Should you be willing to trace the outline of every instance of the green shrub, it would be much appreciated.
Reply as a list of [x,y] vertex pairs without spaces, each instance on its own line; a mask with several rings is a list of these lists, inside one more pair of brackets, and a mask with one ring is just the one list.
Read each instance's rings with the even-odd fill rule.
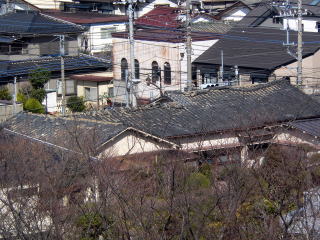
[[26,102],[25,105],[25,110],[35,113],[45,113],[44,105],[43,107],[42,105],[38,100],[33,98],[29,98]]
[[67,99],[67,107],[73,112],[81,112],[85,110],[85,106],[84,101],[82,97],[74,96],[72,96]]
[[195,172],[190,175],[187,180],[187,186],[194,189],[201,188],[206,188],[210,186],[210,179],[206,176],[203,174],[199,172]]
[[200,166],[199,171],[201,173],[210,179],[211,179],[212,176],[211,167],[209,163],[204,163]]
[[0,90],[0,100],[12,100],[12,97],[7,87],[1,87]]
[[31,98],[37,99],[40,103],[42,103],[46,96],[46,91],[42,88],[38,88],[40,89],[32,89],[31,92]]
[[23,104],[23,107],[25,107],[25,104],[28,99],[26,95],[25,95],[21,92],[20,91],[17,95],[17,101]]

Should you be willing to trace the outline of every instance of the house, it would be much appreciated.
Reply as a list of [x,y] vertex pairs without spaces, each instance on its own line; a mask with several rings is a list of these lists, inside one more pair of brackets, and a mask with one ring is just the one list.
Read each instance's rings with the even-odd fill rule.
[[55,18],[59,19],[79,25],[84,27],[86,30],[83,34],[78,37],[79,44],[81,52],[89,54],[96,54],[101,53],[98,55],[102,57],[103,54],[110,56],[112,48],[112,38],[111,34],[115,32],[125,31],[127,28],[128,20],[127,16],[114,15],[108,14],[103,14],[95,12],[73,12],[51,11],[47,11],[46,14]]
[[216,19],[224,21],[240,21],[244,17],[250,12],[251,8],[245,4],[241,1],[239,1],[221,11],[213,17]]
[[45,0],[47,1],[39,0],[24,0],[24,2],[25,2],[32,5],[37,7],[38,8],[42,10],[52,9],[53,10],[61,10],[63,7],[65,2],[66,3],[70,3],[73,1],[71,0],[62,0],[64,1],[56,0]]
[[[294,17],[285,17],[281,18],[280,16],[283,15],[283,11],[281,8],[265,4],[261,4],[254,8],[239,22],[239,26],[248,27],[264,27],[280,29],[288,29],[293,31],[297,31],[298,27],[297,19]],[[303,0],[303,17],[302,21],[303,25],[303,32],[319,32],[318,27],[318,19],[320,14],[319,9],[316,1],[308,0]],[[297,6],[297,1],[290,1],[294,10]]]
[[[293,138],[296,130],[292,131],[285,125],[293,122],[319,118],[320,112],[317,102],[286,81],[281,80],[248,88],[222,88],[183,93],[179,92],[171,92],[158,103],[134,109],[122,108],[117,108],[86,113],[63,118],[23,113],[11,118],[4,126],[3,132],[16,136],[20,136],[45,145],[80,153],[85,149],[90,149],[92,156],[100,159],[173,150],[177,150],[198,155],[200,159],[218,163],[230,160],[235,161],[242,161],[251,163],[256,159],[250,159],[251,153],[258,147],[262,148],[271,144],[285,144],[298,145],[302,143]],[[303,138],[303,143],[311,143],[308,138]],[[287,134],[286,143],[282,142],[284,134]],[[76,133],[77,138],[73,139]],[[319,144],[315,147],[319,149]]]
[[15,0],[14,2],[8,1],[3,1],[0,1],[0,15],[15,11],[40,11],[40,8],[39,8],[32,4],[26,1],[22,0]]
[[[184,91],[187,83],[187,77],[185,41],[185,32],[182,30],[183,24],[180,19],[179,10],[175,8],[159,7],[136,20],[137,29],[134,33],[135,45],[135,78],[139,83],[135,85],[134,93],[137,100],[138,104],[152,101],[161,95],[162,92],[170,90],[179,90]],[[113,34],[113,56],[114,88],[115,101],[121,103],[126,103],[126,79],[128,71],[129,61],[129,49],[128,32]],[[219,37],[230,29],[232,25],[219,22],[203,23],[199,22],[192,25],[192,38],[193,50],[192,59],[194,60],[216,42]],[[197,72],[193,71],[193,78],[196,79]]]
[[[0,32],[1,38],[0,49],[0,75],[2,79],[2,84],[8,84],[13,92],[13,79],[16,78],[18,83],[18,90],[27,80],[28,76],[33,70],[42,69],[48,69],[51,73],[51,78],[46,87],[49,91],[54,90],[56,93],[56,98],[48,97],[55,102],[47,103],[52,107],[51,112],[57,112],[62,90],[60,77],[61,73],[60,42],[59,35],[65,35],[65,53],[64,60],[65,64],[66,86],[66,95],[76,95],[76,81],[69,78],[69,75],[81,72],[88,73],[101,70],[106,71],[110,65],[110,61],[105,59],[94,57],[80,53],[78,46],[78,36],[85,31],[84,27],[68,22],[37,12],[14,12],[0,16]],[[16,21],[23,22],[23,24],[11,25]]]
[[114,95],[113,76],[113,72],[95,72],[97,73],[82,74],[78,74],[72,75],[69,77],[77,82],[77,96],[83,97],[87,104],[88,105],[94,107],[107,107],[112,105]]
[[[241,28],[241,32],[236,25],[217,43],[211,47],[194,61],[193,63],[200,72],[201,77],[199,81],[206,86],[210,83],[212,85],[239,85],[243,86],[258,83],[271,81],[275,79],[289,78],[292,83],[296,83],[297,69],[297,60],[287,52],[289,50],[282,44],[285,40],[286,36],[284,31],[276,29],[255,27]],[[320,38],[313,33],[304,33],[304,39],[305,47],[303,51],[303,84],[306,92],[311,94],[316,93],[318,86],[318,76],[316,71],[319,57],[319,46],[317,42]],[[291,39],[297,39],[297,33],[291,34]]]
[[[102,13],[121,15],[127,15],[128,3],[123,0],[117,1],[105,0],[107,1],[85,0],[74,0],[73,3],[65,3],[65,11],[92,11]],[[174,0],[146,0],[144,1],[138,1],[135,5],[135,18],[139,17],[145,14],[155,8],[161,6],[178,7],[178,1]]]

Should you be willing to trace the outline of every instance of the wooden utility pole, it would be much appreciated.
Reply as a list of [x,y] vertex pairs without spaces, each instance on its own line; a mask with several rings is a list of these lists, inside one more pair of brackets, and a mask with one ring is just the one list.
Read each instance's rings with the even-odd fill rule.
[[302,85],[303,80],[302,79],[302,50],[303,52],[302,45],[303,45],[302,38],[302,31],[303,33],[302,24],[302,0],[298,0],[298,10],[297,14],[298,20],[298,37],[297,56],[298,60],[297,58],[298,63],[297,70],[297,85]]
[[135,74],[135,67],[134,58],[135,60],[134,51],[134,30],[133,23],[134,19],[133,0],[128,0],[129,25],[129,31],[130,51],[130,71],[128,85],[126,86],[128,93],[129,101],[126,102],[128,102],[130,107],[136,106],[135,105],[135,103],[133,93],[133,81]]
[[187,0],[186,3],[186,30],[187,36],[186,43],[187,61],[187,91],[191,91],[192,89],[192,73],[191,56],[192,52],[191,39],[191,27],[190,12],[191,14],[190,0]]
[[66,90],[65,73],[65,64],[64,60],[65,50],[65,37],[64,35],[60,35],[59,37],[60,41],[60,49],[61,67],[61,75],[62,93],[62,99],[61,104],[62,115],[64,116],[66,112],[66,95]]
[[17,98],[17,78],[15,75],[14,80],[14,93],[13,100],[14,114],[18,113],[17,112],[17,104],[16,106]]

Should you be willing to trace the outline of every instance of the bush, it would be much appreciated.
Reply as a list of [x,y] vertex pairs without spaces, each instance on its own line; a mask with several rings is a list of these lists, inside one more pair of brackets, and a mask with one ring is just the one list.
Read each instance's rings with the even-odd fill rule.
[[25,106],[25,110],[35,113],[45,113],[45,111],[44,107],[37,99],[33,98],[30,98],[26,101]]
[[17,101],[23,104],[24,107],[25,105],[25,104],[28,99],[26,95],[25,95],[21,92],[20,91],[17,95]]
[[42,88],[38,89],[32,89],[31,94],[31,98],[37,99],[40,103],[42,103],[46,96],[46,91]]
[[4,87],[0,88],[0,100],[12,100],[12,97],[7,87]]
[[28,79],[34,89],[39,89],[44,88],[45,84],[50,80],[50,75],[51,75],[49,71],[45,69],[38,69],[36,70],[35,70],[30,74]]
[[198,188],[206,188],[210,186],[210,181],[208,177],[203,174],[199,172],[195,172],[197,173],[193,173],[188,177],[187,181],[187,185],[191,188],[197,189]]
[[85,110],[85,106],[84,101],[82,97],[74,96],[73,96],[67,99],[67,107],[73,112],[81,112]]

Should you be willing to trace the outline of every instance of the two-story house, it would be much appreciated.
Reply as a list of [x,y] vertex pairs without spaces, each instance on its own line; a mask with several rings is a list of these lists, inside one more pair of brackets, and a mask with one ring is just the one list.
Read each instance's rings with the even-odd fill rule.
[[46,69],[51,72],[51,78],[46,87],[49,90],[53,90],[56,97],[48,104],[52,112],[58,111],[59,99],[62,93],[61,72],[61,48],[64,47],[64,65],[66,84],[66,95],[77,95],[77,81],[69,78],[69,76],[78,73],[88,73],[96,71],[106,71],[110,63],[109,61],[79,53],[78,42],[78,36],[86,30],[84,27],[65,21],[37,12],[13,12],[0,16],[0,75],[2,79],[2,84],[8,84],[13,89],[13,79],[16,79],[18,83],[18,90],[27,80],[28,76],[33,70],[40,69]]
[[[158,7],[135,21],[135,25],[139,29],[134,32],[135,70],[133,78],[140,82],[134,86],[134,93],[135,97],[139,103],[149,102],[157,98],[164,92],[170,90],[179,90],[184,91],[187,83],[187,57],[185,45],[185,33],[182,29],[184,25],[178,8]],[[122,103],[126,103],[126,82],[128,79],[130,58],[129,49],[128,32],[113,34],[113,61],[114,83],[114,97],[116,102]],[[192,57],[193,60],[215,43],[221,34],[224,33],[230,29],[230,25],[220,22],[202,23],[200,22],[192,25],[192,46],[193,50]],[[197,72],[193,70],[193,79],[196,79]]]

